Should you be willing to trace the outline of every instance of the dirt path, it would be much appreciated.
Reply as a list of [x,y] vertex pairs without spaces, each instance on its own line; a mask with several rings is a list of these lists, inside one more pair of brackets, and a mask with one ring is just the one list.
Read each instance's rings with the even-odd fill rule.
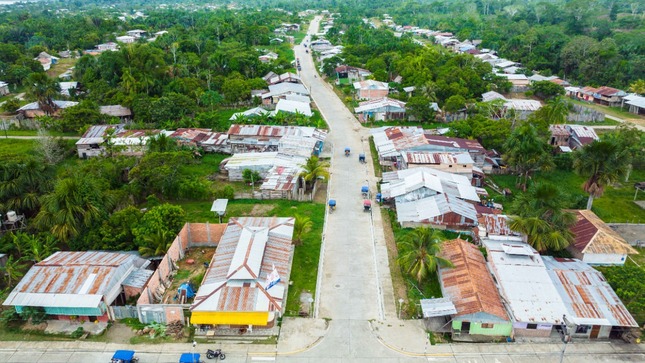
[[114,322],[111,327],[107,330],[106,334],[106,338],[110,343],[123,344],[129,344],[131,338],[135,336],[134,332],[131,328],[124,324],[118,322]]

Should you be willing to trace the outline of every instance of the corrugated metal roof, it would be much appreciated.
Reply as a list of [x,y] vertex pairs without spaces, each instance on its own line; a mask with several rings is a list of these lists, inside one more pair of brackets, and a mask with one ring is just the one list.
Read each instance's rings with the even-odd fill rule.
[[[23,305],[27,302],[35,304],[29,306],[50,306],[73,307],[77,304],[86,304],[90,301],[96,301],[96,298],[84,299],[83,295],[95,295],[102,299],[113,291],[133,270],[146,265],[147,261],[132,253],[89,251],[87,252],[57,252],[46,259],[34,265],[20,281],[4,304],[18,306]],[[71,299],[61,299],[59,295],[79,296]],[[107,305],[113,301],[106,301]]]
[[387,83],[374,80],[363,80],[365,81],[354,82],[353,85],[354,89],[373,90],[389,90],[389,86]]
[[479,229],[484,231],[487,236],[515,236],[519,237],[521,234],[513,231],[509,228],[508,223],[508,217],[505,215],[484,213],[479,215],[478,220],[479,225]]
[[485,258],[475,245],[460,239],[442,242],[440,256],[452,262],[453,267],[440,268],[440,279],[444,295],[448,295],[454,303],[457,311],[457,316],[463,316],[483,312],[497,317],[501,320],[509,321],[497,288],[487,268]]
[[[487,256],[488,262],[499,286],[500,292],[514,320],[518,322],[556,324],[562,323],[562,316],[567,313],[567,309],[560,295],[554,285],[539,253],[523,242],[484,240],[483,243],[487,250]],[[531,255],[504,252],[507,250],[517,248],[521,249],[530,248]]]
[[582,125],[565,125],[570,132],[573,137],[577,139],[580,143],[584,145],[592,142],[595,140],[599,140],[598,136],[593,128]]
[[504,96],[497,92],[493,91],[488,91],[490,92],[483,93],[482,96],[482,101],[484,102],[488,102],[499,99],[506,100],[506,99]]
[[262,190],[284,191],[293,190],[294,184],[298,184],[298,177],[303,168],[297,167],[279,166],[275,166],[267,172],[267,176],[264,177],[263,182],[260,188]]
[[[194,304],[190,307],[192,311],[273,311],[282,309],[286,284],[289,280],[293,247],[291,242],[293,231],[294,218],[244,218],[231,218],[222,237],[201,285],[196,295]],[[257,271],[256,276],[230,274],[231,266],[239,266],[243,263],[254,266],[252,271]],[[282,280],[276,285],[267,290],[265,285],[268,274],[272,272],[274,265]],[[252,246],[257,242],[249,240],[259,233],[266,234],[265,247],[261,250]],[[250,243],[239,243],[246,240]]]
[[306,116],[311,117],[313,114],[311,110],[310,106],[308,102],[302,102],[291,100],[284,99],[280,99],[277,104],[273,114],[275,114],[281,111],[291,113],[300,113]]
[[265,99],[267,95],[273,96],[277,96],[289,93],[292,93],[304,95],[310,95],[309,91],[302,84],[296,83],[291,83],[285,82],[287,83],[283,83],[273,84],[268,86],[269,90],[269,94],[264,94],[261,96]]
[[418,151],[412,152],[403,152],[402,156],[406,163],[411,164],[434,164],[439,165],[443,164],[447,165],[458,164],[473,164],[474,162],[470,154],[466,153],[429,152]]
[[228,119],[231,120],[235,120],[239,117],[249,117],[260,116],[266,114],[270,114],[270,111],[264,109],[264,108],[260,107],[256,107],[242,112],[235,113]]
[[410,222],[432,223],[439,224],[449,224],[442,219],[444,215],[451,212],[473,221],[477,220],[476,211],[473,205],[460,199],[451,196],[446,194],[439,194],[437,195],[409,202],[396,203],[397,219],[399,223]]
[[434,135],[425,134],[425,137],[429,144],[434,146],[438,146],[449,149],[461,149],[471,151],[486,151],[477,140],[464,139]]
[[466,176],[445,172],[427,167],[417,167],[419,168],[406,169],[390,172],[383,173],[381,190],[384,198],[394,198],[412,192],[421,188],[426,188],[436,192],[446,194],[467,200],[479,202],[480,200],[476,190],[471,184]]
[[576,224],[570,229],[575,236],[575,240],[572,247],[585,254],[639,254],[636,250],[628,244],[626,240],[608,226],[594,213],[589,210],[575,210],[577,220]]
[[420,302],[424,318],[438,317],[443,316],[447,316],[452,315],[457,313],[457,310],[450,298],[437,298],[435,299],[421,299]]
[[554,124],[549,126],[549,129],[551,133],[551,135],[556,136],[569,136],[570,134],[565,125]]
[[379,109],[387,110],[390,112],[405,112],[406,103],[404,102],[386,97],[384,98],[360,102],[358,107],[355,109],[355,113],[359,113],[367,111],[371,111]]
[[601,273],[580,260],[574,259],[558,259],[544,255],[543,260],[551,278],[562,298],[568,310],[567,317],[577,324],[586,325],[603,325],[627,327],[637,327],[638,325]]
[[117,117],[122,117],[131,116],[132,114],[131,110],[129,108],[119,105],[108,105],[106,106],[100,106],[100,113],[106,115]]
[[[78,102],[72,101],[68,101],[54,100],[53,102],[55,106],[61,109],[66,109],[64,108],[72,107],[78,105]],[[40,106],[38,102],[34,102],[27,104],[19,108],[18,111],[36,110],[40,110]]]
[[536,111],[540,109],[543,105],[539,101],[535,100],[513,99],[507,99],[505,103],[504,102],[504,107],[515,110],[520,111]]
[[315,127],[289,126],[256,125],[248,125],[232,124],[227,133],[229,136],[240,137],[238,136],[247,137],[267,137],[280,138],[286,135],[303,136],[313,137],[315,131]]
[[[632,95],[624,98],[628,100],[624,103],[631,105],[641,108],[645,108],[645,97],[643,97],[635,95]],[[629,98],[629,99],[626,98],[630,97]]]

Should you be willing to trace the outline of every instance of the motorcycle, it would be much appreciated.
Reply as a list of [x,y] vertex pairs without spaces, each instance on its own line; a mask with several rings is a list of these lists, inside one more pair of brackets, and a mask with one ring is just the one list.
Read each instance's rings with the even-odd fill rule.
[[216,358],[220,360],[225,360],[226,356],[221,350],[222,349],[216,349],[214,350],[208,349],[206,354],[208,359],[214,359]]

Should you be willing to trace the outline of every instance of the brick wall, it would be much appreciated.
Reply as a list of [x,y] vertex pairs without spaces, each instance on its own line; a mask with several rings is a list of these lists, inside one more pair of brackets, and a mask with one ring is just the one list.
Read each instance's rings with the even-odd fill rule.
[[184,256],[184,252],[190,247],[207,246],[216,246],[225,230],[227,224],[191,223],[186,223],[178,234],[146,286],[137,302],[137,305],[146,304],[152,304],[156,303],[154,295],[159,291],[162,283],[167,286],[170,282],[169,277],[173,271],[177,261],[181,260]]

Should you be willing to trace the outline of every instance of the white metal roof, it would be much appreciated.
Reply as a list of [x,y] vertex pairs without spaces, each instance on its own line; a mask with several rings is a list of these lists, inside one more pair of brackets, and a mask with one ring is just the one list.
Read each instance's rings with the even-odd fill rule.
[[497,76],[506,78],[510,80],[527,80],[529,79],[525,76],[527,75],[519,74],[512,74],[496,73]]
[[473,205],[460,199],[451,196],[446,194],[437,194],[437,195],[413,201],[401,203],[396,202],[397,216],[398,223],[409,222],[418,222],[440,220],[442,215],[452,212],[474,221],[477,221],[477,213]]
[[237,247],[231,261],[227,275],[228,279],[254,279],[258,278],[265,247],[268,240],[268,228],[264,227],[249,227],[242,230],[239,238]]
[[241,112],[235,113],[228,119],[231,120],[235,120],[239,117],[244,117],[259,116],[264,114],[268,114],[271,112],[261,107],[257,107]]
[[[294,93],[304,95],[310,95],[309,91],[305,87],[305,86],[299,83],[295,83],[283,82],[284,83],[273,84],[268,86],[270,95],[276,96],[288,93]],[[262,96],[264,99],[267,94],[263,94]]]
[[50,294],[46,295],[38,293],[25,293],[11,292],[3,304],[4,305],[17,306],[29,306],[52,307],[67,307],[71,306],[81,308],[96,308],[100,305],[103,295],[87,294]]
[[363,81],[355,82],[353,84],[354,89],[360,89],[381,90],[389,90],[389,86],[387,83],[374,80],[367,80]]
[[487,102],[499,99],[506,100],[506,99],[504,96],[497,92],[493,91],[488,91],[490,92],[483,93],[482,96],[482,100],[483,102]]
[[295,100],[280,99],[273,113],[276,114],[281,111],[285,112],[294,113],[300,113],[306,116],[311,117],[313,114],[310,107],[309,103],[305,102],[293,101]]
[[636,95],[629,95],[624,98],[628,100],[624,103],[631,105],[641,108],[645,108],[645,97],[640,96]]
[[452,301],[448,298],[438,298],[434,299],[421,299],[420,302],[424,318],[436,317],[452,315],[457,314],[456,308]]
[[504,105],[506,108],[515,110],[520,111],[536,111],[540,109],[543,105],[539,101],[535,100],[513,99],[507,99]]
[[[62,109],[75,106],[79,104],[77,103],[79,102],[69,101],[54,100],[53,102],[57,107]],[[40,105],[36,102],[32,102],[32,103],[27,104],[18,109],[18,111],[32,110],[36,110],[40,109]]]
[[387,108],[390,112],[405,112],[406,103],[404,102],[386,97],[384,98],[361,102],[359,103],[359,107],[355,108],[355,113],[359,113],[367,111],[377,110],[382,109],[384,112]]
[[286,100],[295,101],[309,104],[311,101],[310,97],[305,95],[291,94],[287,94],[285,97]]
[[421,188],[427,188],[443,194],[448,194],[465,200],[469,200],[479,202],[480,200],[476,190],[466,176],[445,172],[428,167],[417,167],[419,168],[406,169],[390,172],[383,173],[381,189],[384,198],[390,198],[397,197]]
[[[487,250],[487,258],[500,288],[500,292],[513,316],[515,321],[529,323],[558,324],[562,323],[562,316],[567,313],[567,309],[551,278],[540,254],[524,242],[485,240],[483,242]],[[515,253],[511,254],[504,251],[517,249],[525,252],[519,254]],[[531,251],[529,255],[527,249]]]

